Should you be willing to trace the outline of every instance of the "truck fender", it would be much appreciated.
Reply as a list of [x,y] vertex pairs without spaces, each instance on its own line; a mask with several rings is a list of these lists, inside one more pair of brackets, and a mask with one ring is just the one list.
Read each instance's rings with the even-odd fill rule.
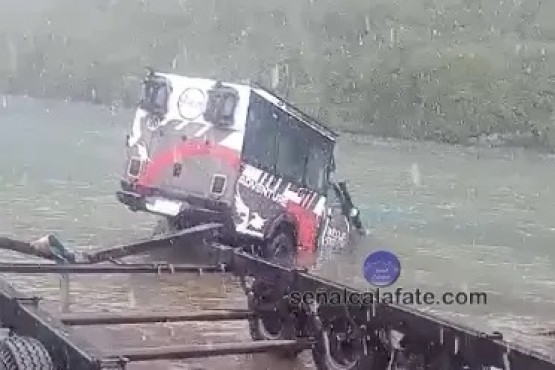
[[293,237],[296,242],[297,240],[297,231],[296,222],[294,218],[290,215],[286,213],[282,213],[276,217],[270,222],[267,225],[264,231],[264,240],[266,241],[274,236],[280,231],[284,228],[291,232]]

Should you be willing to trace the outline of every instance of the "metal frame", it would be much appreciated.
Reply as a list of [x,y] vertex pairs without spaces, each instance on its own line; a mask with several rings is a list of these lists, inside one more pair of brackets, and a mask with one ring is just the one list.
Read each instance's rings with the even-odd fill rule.
[[[209,272],[213,273],[230,272],[241,279],[249,304],[249,310],[217,310],[183,314],[179,313],[147,314],[69,313],[69,303],[66,312],[56,317],[39,308],[39,298],[25,295],[15,290],[5,281],[0,279],[0,320],[3,327],[10,329],[18,335],[30,336],[39,340],[49,352],[58,369],[80,370],[125,369],[127,362],[166,359],[180,359],[265,352],[294,353],[310,348],[319,370],[327,370],[323,357],[337,355],[323,338],[333,334],[354,348],[356,363],[352,369],[387,369],[391,362],[398,364],[410,358],[404,369],[426,368],[439,370],[492,368],[518,370],[555,370],[555,360],[521,346],[504,342],[500,333],[484,333],[427,315],[412,309],[379,303],[366,307],[345,304],[329,306],[294,304],[288,297],[291,292],[317,291],[321,292],[344,291],[356,294],[356,290],[313,275],[304,270],[276,265],[244,251],[213,243],[202,247],[206,254],[207,265],[125,264],[115,259],[167,246],[185,247],[190,237],[198,238],[199,234],[211,236],[221,225],[213,224],[184,230],[175,234],[142,242],[100,250],[76,264],[32,263],[0,263],[0,272],[28,274],[60,273],[68,291],[70,274],[121,273],[150,273]],[[239,343],[226,343],[215,345],[186,345],[101,351],[74,334],[71,325],[105,325],[189,321],[244,320],[256,319],[269,312],[283,325],[294,329],[287,338]],[[261,304],[259,287],[263,285],[273,292],[276,300]],[[350,329],[338,330],[339,322],[346,323]],[[396,343],[394,336],[403,339]],[[28,246],[21,249],[28,253]],[[62,292],[67,299],[69,292]]]
[[[388,350],[407,351],[414,355],[446,356],[464,362],[469,369],[479,369],[491,367],[502,369],[542,370],[555,369],[555,360],[523,346],[504,341],[501,332],[485,333],[437,318],[410,308],[385,304],[377,303],[369,307],[345,304],[340,306],[320,307],[318,312],[314,312],[314,307],[303,307],[307,315],[317,315],[330,322],[337,318],[344,318],[355,323],[364,334],[370,336],[375,332],[396,332],[404,337],[406,348],[388,348]],[[233,271],[243,276],[249,275],[268,282],[277,282],[285,292],[298,291],[324,292],[345,291],[352,293],[363,293],[352,288],[313,275],[304,270],[285,268],[244,253],[234,253]],[[452,369],[447,367],[425,367],[433,369]]]

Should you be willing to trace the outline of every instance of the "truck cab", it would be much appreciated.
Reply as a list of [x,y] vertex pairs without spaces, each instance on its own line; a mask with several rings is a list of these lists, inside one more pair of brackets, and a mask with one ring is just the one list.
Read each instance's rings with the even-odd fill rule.
[[183,228],[206,222],[222,222],[225,226],[224,240],[228,243],[239,246],[250,245],[267,258],[290,264],[301,254],[314,254],[320,248],[332,245],[342,247],[349,243],[353,232],[360,234],[362,228],[357,210],[349,196],[345,183],[334,183],[331,179],[335,167],[333,155],[338,135],[265,88],[149,71],[143,83],[143,92],[127,140],[127,159],[117,198],[132,210],[157,214],[167,219],[174,228]]

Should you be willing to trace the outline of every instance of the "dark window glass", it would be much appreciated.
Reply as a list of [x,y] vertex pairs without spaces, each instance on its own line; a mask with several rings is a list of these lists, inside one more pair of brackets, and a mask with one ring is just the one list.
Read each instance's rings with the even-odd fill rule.
[[280,112],[278,140],[278,156],[276,168],[277,173],[285,178],[298,184],[304,185],[304,177],[309,145],[304,125],[292,117],[289,117],[285,112]]
[[329,186],[327,190],[327,205],[330,207],[340,207],[342,204],[341,199],[336,189],[332,186]]
[[[321,145],[309,145],[309,149],[305,175],[305,183],[308,188],[321,192],[325,191],[327,187],[332,151],[332,143],[320,142]],[[315,144],[319,142],[315,140]]]
[[253,94],[250,104],[247,119],[243,148],[243,158],[245,162],[261,169],[273,172],[275,170],[277,147],[276,143],[277,133],[277,116],[272,110],[272,104]]
[[258,168],[272,172],[286,180],[322,193],[326,192],[333,148],[333,143],[326,139],[303,123],[254,93],[251,98],[247,120],[243,148],[243,160],[248,163]]

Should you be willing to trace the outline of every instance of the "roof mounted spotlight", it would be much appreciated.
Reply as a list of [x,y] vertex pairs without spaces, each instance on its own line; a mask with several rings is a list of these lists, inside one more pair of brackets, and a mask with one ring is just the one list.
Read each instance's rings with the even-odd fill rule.
[[210,122],[219,127],[232,127],[234,124],[235,112],[239,99],[239,92],[233,87],[224,85],[222,82],[218,81],[214,85],[208,92],[208,103],[204,115],[204,119],[209,122]]
[[165,77],[156,75],[154,69],[150,67],[146,67],[146,76],[142,82],[142,92],[139,103],[139,107],[143,109],[152,115],[157,117],[158,121],[161,121],[167,113],[168,109],[167,105],[172,89],[170,82]]

